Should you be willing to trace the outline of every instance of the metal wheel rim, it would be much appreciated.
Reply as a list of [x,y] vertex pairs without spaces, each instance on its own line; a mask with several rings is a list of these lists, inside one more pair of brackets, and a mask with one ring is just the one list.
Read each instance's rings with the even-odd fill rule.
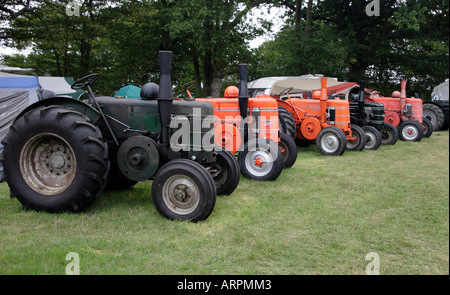
[[185,175],[176,174],[172,176],[166,180],[163,186],[162,191],[163,200],[167,208],[173,212],[179,215],[186,215],[191,213],[195,211],[198,206],[200,202],[200,191],[198,187],[194,181],[189,177]]
[[[260,177],[267,175],[272,170],[273,164],[273,158],[270,153],[264,150],[259,149],[259,150],[251,152],[248,152],[245,158],[245,165],[248,170],[251,174],[255,176]],[[259,167],[256,163],[257,159],[261,160],[264,163],[260,166]]]
[[[279,143],[279,147],[282,152],[283,157],[283,161],[286,161],[289,155],[289,153],[287,145],[283,142],[280,141]],[[283,151],[284,149],[284,153]]]
[[215,162],[210,166],[206,168],[211,175],[215,183],[215,187],[218,188],[222,187],[225,183],[227,179],[228,175],[227,169],[226,168],[226,164],[222,162],[218,157]]
[[52,133],[44,133],[35,136],[26,142],[20,154],[20,169],[23,176],[24,180],[30,188],[39,193],[45,195],[56,195],[65,191],[72,183],[76,175],[77,165],[75,154],[69,144],[61,137]]
[[360,142],[358,137],[356,136],[354,136],[355,140],[353,142],[347,141],[347,147],[348,149],[352,149],[357,147],[359,143]]
[[390,142],[393,137],[393,133],[390,130],[384,129],[380,131],[381,135],[383,144],[385,142]]
[[423,116],[429,120],[430,120],[433,126],[435,126],[437,122],[437,118],[435,114],[433,113],[435,112],[429,111],[425,111],[424,109],[423,114]]
[[367,142],[365,147],[369,149],[374,147],[376,143],[376,135],[372,132],[368,132],[366,131]]
[[340,141],[337,135],[330,133],[328,133],[322,137],[321,142],[322,149],[328,153],[332,153],[336,152],[339,148]]
[[405,139],[409,140],[413,140],[417,138],[419,133],[418,129],[415,126],[411,125],[406,125],[402,130],[402,134]]

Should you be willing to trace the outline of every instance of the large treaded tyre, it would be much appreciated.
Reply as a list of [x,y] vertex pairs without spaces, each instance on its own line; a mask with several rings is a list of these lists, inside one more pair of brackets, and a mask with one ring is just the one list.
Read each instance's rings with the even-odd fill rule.
[[242,175],[247,178],[259,181],[272,181],[276,180],[283,170],[283,156],[277,145],[272,141],[262,138],[255,139],[252,139],[245,143],[244,147],[244,151],[240,151],[238,155],[238,160]]
[[397,128],[393,125],[388,123],[384,123],[384,125],[383,129],[380,130],[381,138],[382,139],[381,142],[382,145],[394,145],[398,140],[399,136]]
[[212,212],[214,208],[216,200],[216,188],[213,178],[205,168],[199,164],[191,160],[185,159],[176,159],[167,163],[159,169],[153,181],[152,188],[152,199],[156,209],[163,216],[169,219],[176,220],[189,220],[195,222],[205,220]]
[[330,126],[321,130],[316,140],[316,144],[320,153],[324,155],[333,156],[339,156],[343,154],[346,149],[347,145],[347,141],[345,135],[342,130],[334,126]]
[[11,127],[10,131],[3,141],[4,147],[4,163],[6,179],[13,197],[17,197],[24,207],[39,211],[56,212],[62,212],[66,211],[77,212],[84,210],[95,201],[105,188],[109,167],[107,146],[102,140],[102,135],[98,128],[92,124],[88,118],[80,113],[60,106],[50,106],[33,109],[17,119]]
[[378,131],[375,127],[371,126],[364,126],[363,129],[365,132],[367,138],[367,142],[365,146],[365,149],[370,150],[378,150],[378,149],[381,145],[382,137],[380,131]]
[[296,125],[295,120],[291,113],[281,106],[278,106],[278,113],[280,125],[280,131],[294,139],[296,136]]
[[422,125],[418,122],[414,120],[408,120],[403,122],[398,126],[399,134],[400,139],[404,141],[419,141],[423,138],[424,130]]
[[432,124],[434,128],[433,129],[434,131],[438,131],[442,129],[445,123],[445,117],[444,113],[440,107],[436,105],[430,103],[426,103],[424,104],[423,105],[423,117],[424,117],[431,121]]

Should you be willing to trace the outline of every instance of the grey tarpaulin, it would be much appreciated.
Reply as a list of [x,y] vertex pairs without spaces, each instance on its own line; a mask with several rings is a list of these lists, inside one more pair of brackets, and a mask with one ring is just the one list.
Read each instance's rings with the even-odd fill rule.
[[[38,92],[41,88],[38,82],[38,77],[0,77],[0,143],[8,132],[11,125],[19,113],[31,104],[38,101]],[[0,179],[3,180],[3,166],[0,160]],[[3,151],[3,145],[0,144],[0,159]]]

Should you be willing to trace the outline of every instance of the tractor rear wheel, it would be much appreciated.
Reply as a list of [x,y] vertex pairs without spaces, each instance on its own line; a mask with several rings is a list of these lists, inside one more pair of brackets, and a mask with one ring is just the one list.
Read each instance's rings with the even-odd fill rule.
[[285,168],[289,168],[293,166],[295,163],[297,159],[297,146],[294,140],[286,134],[282,133],[280,133],[280,141],[278,144],[283,156],[283,164]]
[[380,131],[381,136],[382,140],[381,139],[381,144],[386,145],[394,145],[397,141],[399,137],[398,130],[393,125],[388,123],[384,123],[384,127]]
[[420,141],[423,137],[423,133],[424,131],[422,125],[417,122],[418,121],[412,120],[408,120],[401,123],[398,128],[399,132],[399,136],[401,140],[408,141]]
[[316,140],[316,144],[321,154],[334,156],[343,154],[345,150],[347,145],[347,141],[344,133],[338,128],[333,126],[329,126],[321,130]]
[[199,221],[204,220],[210,215],[214,208],[216,200],[216,189],[214,181],[212,177],[204,167],[194,161],[186,159],[176,159],[169,162],[159,169],[152,183],[152,200],[158,212],[163,216],[169,219],[176,220],[184,220]]
[[444,125],[445,121],[445,117],[444,113],[440,107],[436,105],[429,103],[425,103],[423,106],[423,117],[424,117],[431,121],[432,124],[434,128],[433,129],[434,131],[438,131],[442,129]]
[[367,142],[365,148],[365,149],[370,150],[376,150],[380,147],[382,139],[381,134],[375,127],[369,126],[364,126],[363,129],[365,132],[367,138]]
[[283,107],[282,106],[278,106],[278,113],[280,126],[280,130],[281,132],[286,134],[292,138],[294,139],[296,136],[296,125],[295,120],[291,113]]
[[245,143],[244,147],[244,151],[239,152],[238,156],[241,172],[244,177],[260,181],[272,181],[278,178],[283,169],[283,156],[277,145],[272,141],[262,138],[255,138],[257,139],[252,139]]
[[107,145],[103,142],[101,132],[87,117],[78,112],[59,106],[47,106],[33,109],[17,119],[13,124],[10,131],[3,141],[4,147],[4,162],[6,179],[10,188],[12,196],[17,197],[24,207],[39,211],[56,212],[62,212],[66,211],[77,212],[84,210],[97,199],[104,189],[106,184],[109,166]]
[[422,125],[424,130],[424,134],[423,136],[424,138],[428,138],[432,135],[434,128],[432,123],[427,118],[423,117],[423,121]]
[[240,177],[240,171],[239,164],[235,156],[229,151],[221,147],[216,147],[216,162],[209,164],[204,166],[214,179],[217,195],[229,195],[235,190],[239,183]]
[[362,151],[366,145],[367,140],[366,137],[365,132],[360,126],[356,125],[352,125],[351,128],[352,133],[353,137],[355,140],[353,142],[349,141],[347,141],[347,150],[354,151]]

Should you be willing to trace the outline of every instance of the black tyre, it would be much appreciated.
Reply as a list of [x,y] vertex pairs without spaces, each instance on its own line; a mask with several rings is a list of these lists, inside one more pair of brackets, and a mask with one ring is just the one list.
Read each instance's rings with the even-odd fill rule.
[[31,110],[15,121],[3,142],[4,146],[4,163],[6,179],[13,197],[17,197],[24,207],[40,211],[55,212],[71,211],[76,212],[84,210],[101,194],[105,187],[109,168],[107,145],[102,140],[102,135],[98,128],[91,123],[88,118],[80,113],[58,106],[48,106]]
[[291,113],[281,106],[278,106],[278,113],[280,125],[280,131],[294,139],[296,136],[296,125],[295,120]]
[[244,146],[244,151],[239,152],[238,159],[242,175],[247,178],[262,181],[271,181],[276,180],[283,170],[283,156],[277,145],[271,141],[263,138],[249,140]]
[[381,145],[382,138],[381,135],[380,131],[378,131],[375,127],[369,126],[364,126],[363,129],[366,135],[366,139],[367,141],[365,147],[365,149],[370,150],[377,150]]
[[293,166],[297,159],[298,150],[297,152],[297,146],[295,142],[291,137],[286,134],[280,132],[280,141],[278,145],[283,156],[283,164],[285,168],[289,168]]
[[333,126],[329,126],[321,130],[316,140],[316,144],[318,148],[320,153],[324,155],[337,156],[342,155],[345,150],[347,145],[347,141],[345,135],[342,130],[338,128]]
[[445,121],[445,116],[443,110],[438,106],[430,103],[427,103],[423,104],[423,117],[424,117],[430,121],[432,122],[433,128],[434,131],[438,131],[442,129],[444,125]]
[[235,156],[229,151],[220,147],[216,147],[216,162],[206,165],[204,165],[206,169],[211,175],[214,181],[216,189],[217,195],[229,195],[235,190],[239,183],[240,177],[240,171],[239,164]]
[[432,134],[434,129],[433,125],[427,118],[423,117],[423,121],[422,125],[424,130],[424,134],[423,137],[425,138],[429,138]]
[[158,212],[163,216],[169,219],[176,220],[184,220],[199,221],[207,219],[213,210],[216,202],[216,189],[213,178],[203,166],[193,161],[185,159],[177,159],[169,162],[159,169],[153,181],[152,188],[152,200]]
[[365,132],[360,126],[356,125],[352,125],[351,127],[352,135],[355,140],[354,142],[347,141],[347,150],[354,151],[361,151],[365,148],[367,141],[366,137]]
[[398,126],[399,134],[400,139],[406,141],[420,141],[423,137],[424,130],[422,125],[417,122],[418,121],[412,120],[408,120],[403,122]]
[[387,123],[384,123],[384,125],[383,129],[380,130],[381,138],[381,144],[384,145],[394,145],[397,141],[399,137],[398,131],[396,127],[391,124]]

